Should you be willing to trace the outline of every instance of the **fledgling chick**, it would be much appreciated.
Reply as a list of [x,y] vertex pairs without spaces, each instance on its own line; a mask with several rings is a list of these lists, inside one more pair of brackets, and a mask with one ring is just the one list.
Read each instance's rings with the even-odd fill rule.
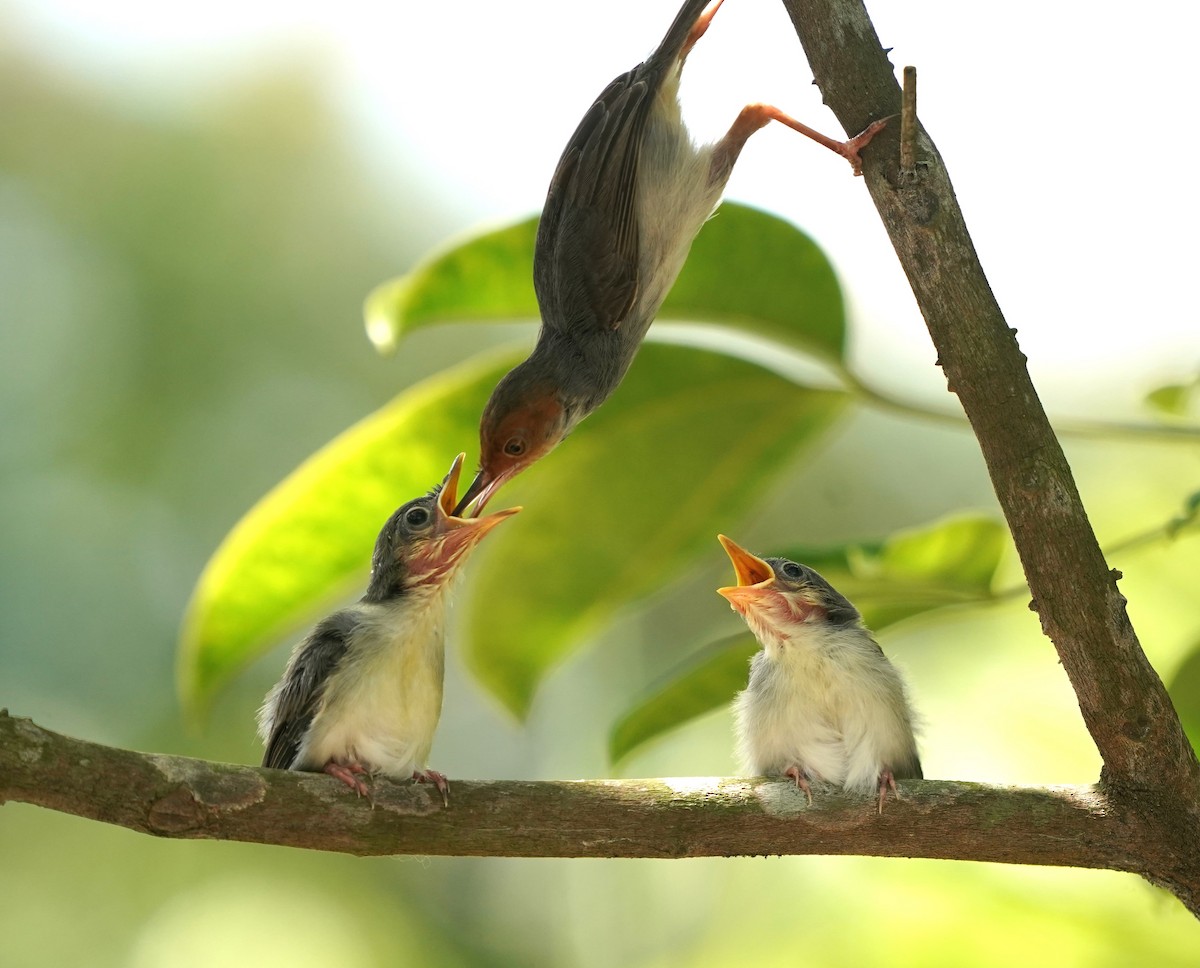
[[752,659],[748,686],[733,701],[738,750],[747,769],[757,775],[781,773],[792,778],[812,802],[810,780],[839,786],[848,791],[877,793],[880,812],[889,789],[897,793],[895,779],[923,778],[914,735],[914,719],[903,680],[864,625],[857,609],[812,568],[783,558],[759,559],[725,536],[718,536],[735,568],[737,584],[717,590],[745,620],[763,648]]
[[294,649],[281,680],[268,694],[258,715],[259,731],[266,745],[263,767],[330,773],[362,796],[368,793],[361,776],[380,773],[396,778],[434,783],[448,805],[448,783],[444,774],[426,767],[441,709],[443,692],[445,619],[451,585],[469,553],[493,526],[521,509],[514,508],[467,520],[452,515],[464,455],[459,453],[443,483],[425,496],[404,504],[388,519],[376,541],[368,590],[357,603],[326,618]]
[[775,119],[844,156],[860,174],[860,151],[887,122],[879,120],[847,143],[830,139],[766,104],[750,104],[741,111],[727,133],[717,143],[696,145],[682,120],[678,95],[682,67],[691,49],[704,34],[723,0],[686,0],[656,50],[642,63],[613,80],[590,107],[568,142],[552,178],[536,235],[533,276],[542,324],[533,353],[497,383],[480,422],[480,469],[456,510],[459,514],[474,500],[479,512],[499,487],[552,450],[582,420],[603,403],[620,384],[685,261],[697,233],[716,207],[747,138]]

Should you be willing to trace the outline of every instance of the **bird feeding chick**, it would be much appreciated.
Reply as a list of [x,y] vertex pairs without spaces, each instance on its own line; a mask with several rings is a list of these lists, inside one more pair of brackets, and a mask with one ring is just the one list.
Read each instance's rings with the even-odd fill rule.
[[423,497],[404,504],[388,519],[376,540],[368,589],[358,602],[322,620],[293,651],[282,678],[268,694],[258,715],[259,732],[265,742],[264,767],[330,773],[362,796],[368,794],[363,775],[377,774],[434,783],[448,804],[448,783],[444,774],[426,767],[441,709],[443,692],[445,622],[450,588],[470,552],[494,526],[521,509],[513,508],[469,520],[453,515],[464,454],[459,454],[442,484]]
[[781,774],[791,777],[812,803],[810,780],[835,785],[852,792],[877,793],[880,812],[890,788],[896,794],[896,779],[923,777],[912,726],[914,719],[903,679],[862,623],[860,612],[813,569],[783,558],[759,559],[722,534],[718,536],[735,569],[737,584],[717,590],[743,618],[763,648],[752,658],[748,685],[734,700],[737,747],[746,768],[756,775]]
[[887,121],[878,121],[847,143],[828,138],[767,104],[748,104],[717,143],[696,145],[682,120],[678,95],[682,67],[692,48],[706,31],[722,0],[686,0],[657,49],[643,62],[610,83],[592,105],[569,140],[551,180],[536,237],[533,276],[542,324],[532,355],[500,380],[484,409],[480,426],[480,470],[455,511],[460,514],[474,501],[477,514],[501,485],[548,453],[618,387],[686,259],[695,236],[716,207],[746,139],[774,119],[840,153],[861,173],[860,152]]

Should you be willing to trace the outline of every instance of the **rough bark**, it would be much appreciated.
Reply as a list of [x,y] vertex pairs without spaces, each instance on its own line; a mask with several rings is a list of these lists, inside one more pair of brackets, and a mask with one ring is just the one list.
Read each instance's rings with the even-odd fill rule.
[[[956,394],[977,437],[1001,507],[1008,521],[1043,630],[1053,643],[1078,698],[1083,718],[1103,758],[1102,787],[1129,807],[1147,832],[1146,876],[1173,889],[1196,913],[1200,887],[1200,767],[1162,682],[1146,658],[1127,615],[1116,572],[1109,569],[1087,517],[1068,463],[1037,396],[1013,329],[1007,324],[981,267],[940,155],[926,131],[918,125],[915,166],[905,170],[899,165],[899,122],[890,125],[864,152],[865,181],[922,311],[950,390]],[[900,114],[902,92],[861,0],[784,0],[825,100],[848,132],[861,131],[871,120]]]
[[900,799],[889,799],[881,815],[873,798],[819,793],[812,808],[791,781],[757,778],[695,778],[560,782],[452,780],[448,809],[432,786],[375,779],[371,801],[360,799],[338,781],[322,774],[303,774],[118,749],[63,736],[0,710],[0,800],[29,803],[163,837],[235,840],[370,855],[408,854],[549,857],[680,857],[801,854],[845,854],[953,859],[1136,870],[1125,822],[1113,813],[1105,794],[1091,787],[1028,789],[942,781],[902,781]]

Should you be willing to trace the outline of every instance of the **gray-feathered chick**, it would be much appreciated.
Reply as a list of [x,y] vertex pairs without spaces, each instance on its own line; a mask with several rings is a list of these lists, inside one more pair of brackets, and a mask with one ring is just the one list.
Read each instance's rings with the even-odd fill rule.
[[791,777],[812,801],[810,780],[835,785],[852,792],[877,793],[880,812],[889,789],[896,792],[896,779],[923,777],[914,735],[914,718],[903,679],[864,626],[859,611],[812,568],[783,558],[760,559],[721,534],[719,539],[733,563],[738,585],[717,589],[743,617],[763,648],[752,659],[748,686],[734,700],[737,747],[746,768],[756,775],[781,774]]
[[259,713],[259,731],[266,745],[264,767],[331,773],[362,796],[368,793],[362,775],[381,773],[396,778],[434,783],[448,803],[448,783],[444,775],[426,766],[440,713],[443,693],[445,621],[449,594],[457,573],[472,549],[498,523],[521,509],[512,508],[483,517],[464,519],[452,515],[464,455],[459,453],[443,483],[429,494],[405,504],[388,519],[376,541],[368,590],[357,603],[326,618],[294,649],[281,680],[268,694]]
[[880,120],[847,143],[830,139],[766,104],[745,106],[725,136],[714,144],[696,145],[682,120],[678,95],[682,67],[692,47],[706,31],[722,0],[686,0],[657,49],[642,63],[612,81],[592,105],[569,140],[551,180],[536,236],[533,275],[542,324],[533,353],[499,382],[486,405],[480,424],[480,469],[457,509],[459,514],[474,500],[480,511],[499,487],[549,452],[618,387],[686,259],[695,236],[717,206],[734,165],[748,137],[774,119],[843,155],[860,172],[859,152],[886,123]]

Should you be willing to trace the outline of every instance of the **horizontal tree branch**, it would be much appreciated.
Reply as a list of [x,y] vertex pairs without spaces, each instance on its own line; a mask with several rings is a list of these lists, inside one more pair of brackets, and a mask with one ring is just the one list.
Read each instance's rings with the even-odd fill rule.
[[1128,830],[1103,793],[1094,787],[1010,788],[948,781],[902,781],[900,799],[890,799],[880,815],[872,798],[822,793],[811,808],[791,782],[759,778],[696,778],[570,781],[452,781],[449,808],[431,787],[376,778],[371,802],[357,798],[340,782],[322,774],[295,773],[119,749],[70,738],[0,711],[0,802],[25,802],[167,838],[236,840],[366,855],[395,855],[670,858],[708,856],[823,854],[916,857],[1137,870]]

